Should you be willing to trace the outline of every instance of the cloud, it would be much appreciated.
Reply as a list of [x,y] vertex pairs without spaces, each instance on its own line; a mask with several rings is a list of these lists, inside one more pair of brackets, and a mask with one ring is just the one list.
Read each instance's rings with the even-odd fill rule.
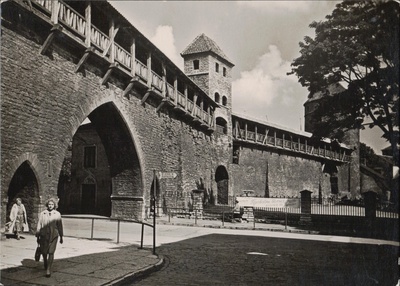
[[292,12],[303,13],[311,11],[311,6],[313,1],[238,1],[237,3],[239,6],[246,7],[257,10],[260,12],[271,12],[271,13],[279,11],[286,12]]
[[175,45],[175,40],[173,32],[173,28],[170,26],[164,26],[162,25],[157,27],[154,36],[151,37],[150,40],[155,45],[170,59],[181,69],[183,69],[183,60],[182,58],[177,51],[177,49]]
[[[299,128],[299,117],[302,117],[303,109],[302,103],[306,98],[307,91],[299,85],[295,76],[288,76],[287,73],[290,69],[290,62],[283,60],[279,49],[274,45],[270,45],[267,52],[260,57],[254,68],[248,71],[241,72],[240,78],[232,82],[233,96],[233,111],[239,113],[245,114],[285,126],[295,128]],[[290,114],[285,114],[285,110],[296,110]]]

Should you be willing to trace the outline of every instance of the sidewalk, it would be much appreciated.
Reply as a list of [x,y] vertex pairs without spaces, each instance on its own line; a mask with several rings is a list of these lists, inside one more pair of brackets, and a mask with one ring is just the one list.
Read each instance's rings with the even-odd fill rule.
[[[147,249],[139,249],[141,232],[141,224],[121,223],[119,227],[117,221],[103,220],[94,220],[94,227],[90,216],[84,219],[80,216],[63,218],[64,231],[66,234],[63,245],[58,243],[51,278],[46,278],[42,259],[38,262],[34,261],[34,254],[36,246],[36,237],[29,234],[24,234],[20,241],[13,238],[6,239],[3,234],[1,241],[0,282],[4,285],[115,285],[120,285],[127,281],[133,281],[140,276],[144,276],[161,268],[164,262],[163,256],[152,255],[153,231],[150,227],[146,227],[144,233],[144,245]],[[171,243],[212,232],[228,232],[232,234],[260,235],[290,237],[290,238],[301,237],[309,239],[323,239],[327,241],[337,241],[357,243],[392,244],[398,245],[398,242],[376,240],[370,239],[320,235],[313,231],[284,225],[248,222],[226,222],[222,225],[221,220],[211,220],[159,217],[157,221],[158,228],[156,247],[166,243]],[[196,226],[190,228],[184,226]]]
[[163,262],[163,258],[152,254],[152,250],[138,249],[137,245],[122,243],[116,244],[115,242],[100,240],[92,240],[70,237],[64,237],[64,244],[58,243],[53,266],[52,274],[50,278],[45,277],[45,271],[43,265],[43,258],[38,263],[34,259],[34,254],[36,246],[36,237],[29,234],[24,234],[19,241],[14,238],[7,239],[3,236],[1,242],[1,252],[0,277],[1,285],[80,285],[117,285],[121,284],[128,279],[133,279],[161,268]]

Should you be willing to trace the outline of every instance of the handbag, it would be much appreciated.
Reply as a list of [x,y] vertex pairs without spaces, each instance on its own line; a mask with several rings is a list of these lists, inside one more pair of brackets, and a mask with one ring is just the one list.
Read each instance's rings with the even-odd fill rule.
[[36,249],[34,257],[36,262],[38,262],[40,259],[41,253],[39,244]]

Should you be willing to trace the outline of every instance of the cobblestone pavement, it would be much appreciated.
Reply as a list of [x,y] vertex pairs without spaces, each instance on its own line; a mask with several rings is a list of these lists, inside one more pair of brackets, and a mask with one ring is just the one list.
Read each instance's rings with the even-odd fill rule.
[[163,269],[132,285],[308,285],[396,285],[399,277],[397,263],[398,246],[355,243],[347,243],[285,238],[220,234],[214,233],[162,245],[157,251],[167,260]]

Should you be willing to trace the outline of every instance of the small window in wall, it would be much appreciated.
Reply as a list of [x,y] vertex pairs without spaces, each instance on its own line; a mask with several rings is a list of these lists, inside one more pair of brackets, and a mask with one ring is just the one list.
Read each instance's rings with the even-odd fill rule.
[[193,66],[194,70],[198,70],[199,68],[199,60],[194,60],[193,62]]
[[235,164],[239,164],[240,146],[239,148],[239,146],[235,146],[234,144],[233,149],[233,158],[232,163]]
[[215,70],[218,74],[219,72],[219,64],[217,63],[215,63]]
[[222,103],[225,107],[227,104],[227,98],[228,97],[224,96],[222,98]]
[[215,102],[218,103],[220,102],[220,96],[218,92],[216,92],[214,96],[215,96]]
[[227,71],[225,67],[223,67],[223,76],[226,77],[226,73]]
[[96,166],[96,146],[88,146],[84,147],[84,168],[95,168]]

